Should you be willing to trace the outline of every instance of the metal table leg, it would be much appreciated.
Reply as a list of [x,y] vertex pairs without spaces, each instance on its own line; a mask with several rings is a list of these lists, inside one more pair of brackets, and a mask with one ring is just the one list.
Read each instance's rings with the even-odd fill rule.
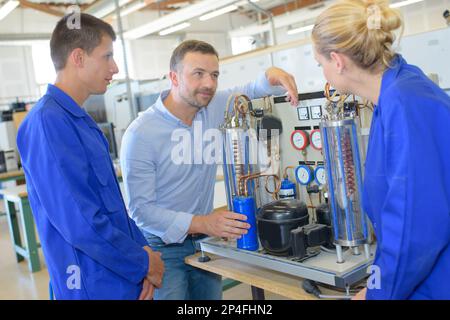
[[265,300],[265,298],[264,289],[259,288],[257,287],[251,286],[252,294],[253,301],[254,300]]
[[[29,203],[28,198],[23,198],[18,202],[19,210],[16,210],[15,205],[16,201],[9,200],[5,196],[5,205],[7,213],[8,222],[14,250],[16,254],[16,258],[19,263],[26,258],[28,259],[28,265],[31,272],[38,272],[41,268],[38,250],[39,245],[37,244],[34,221]],[[20,213],[23,223],[22,228],[24,244],[22,244],[22,240],[20,236],[20,231],[18,219]]]
[[4,200],[6,213],[8,221],[9,228],[12,242],[14,251],[15,251],[16,255],[17,262],[20,262],[24,260],[24,258],[21,254],[17,253],[16,246],[22,247],[22,245],[18,220],[18,216],[16,211],[14,202],[9,201],[5,198]]
[[41,268],[39,257],[38,249],[38,245],[36,239],[35,227],[34,220],[28,199],[29,198],[22,198],[20,204],[20,212],[22,213],[24,225],[25,245],[29,258],[28,262],[30,270],[33,272],[39,271]]

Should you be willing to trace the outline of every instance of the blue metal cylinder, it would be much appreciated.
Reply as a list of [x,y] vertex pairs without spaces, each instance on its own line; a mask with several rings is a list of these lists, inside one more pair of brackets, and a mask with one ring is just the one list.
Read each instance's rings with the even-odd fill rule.
[[243,235],[240,239],[237,240],[237,248],[251,251],[255,251],[259,249],[259,244],[257,235],[255,211],[255,202],[253,197],[244,197],[238,196],[233,199],[233,207],[235,212],[240,214],[247,215],[247,220],[243,222],[249,223],[251,227],[248,229],[248,233]]
[[286,178],[282,181],[281,186],[279,193],[279,198],[282,199],[296,199],[296,184],[292,182],[287,178]]

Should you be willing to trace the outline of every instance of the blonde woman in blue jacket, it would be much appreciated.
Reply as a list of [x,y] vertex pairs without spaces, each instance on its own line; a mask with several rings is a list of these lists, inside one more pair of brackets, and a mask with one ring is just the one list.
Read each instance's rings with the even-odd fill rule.
[[403,57],[395,53],[392,48],[395,37],[393,32],[403,26],[399,12],[390,8],[387,1],[348,0],[339,2],[328,9],[317,18],[312,34],[316,59],[322,67],[327,81],[340,92],[353,94],[367,99],[375,105],[366,160],[363,203],[366,211],[373,224],[378,244],[374,264],[380,269],[380,288],[366,288],[356,296],[361,299],[450,299],[450,171],[447,167],[450,163],[450,97],[427,77],[418,67],[408,64]]

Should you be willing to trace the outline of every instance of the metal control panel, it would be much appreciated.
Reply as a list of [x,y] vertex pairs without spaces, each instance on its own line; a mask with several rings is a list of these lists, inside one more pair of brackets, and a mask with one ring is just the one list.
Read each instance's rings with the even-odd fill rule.
[[[272,111],[273,115],[279,118],[283,125],[283,132],[280,136],[280,143],[281,163],[282,172],[286,171],[289,180],[297,184],[297,198],[303,201],[309,206],[315,206],[325,201],[323,198],[326,191],[326,176],[324,168],[324,157],[322,151],[321,135],[319,126],[322,117],[326,111],[324,107],[327,101],[323,91],[303,94],[299,94],[299,104],[295,107],[288,102],[284,96],[270,98],[273,105]],[[361,139],[362,157],[365,160],[365,151],[367,143],[367,136],[371,119],[371,112],[364,110],[356,110],[359,115],[359,119]],[[253,109],[262,108],[267,103],[267,99],[256,99],[252,100]],[[348,102],[347,106],[349,109],[357,107]],[[312,192],[308,193],[307,188]]]

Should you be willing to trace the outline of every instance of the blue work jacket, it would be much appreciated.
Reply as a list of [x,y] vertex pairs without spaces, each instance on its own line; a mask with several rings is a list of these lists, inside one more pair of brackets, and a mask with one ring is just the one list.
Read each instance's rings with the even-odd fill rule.
[[363,204],[373,224],[378,243],[374,264],[379,268],[381,282],[372,281],[367,293],[366,299],[450,299],[450,123],[450,97],[427,77],[419,68],[409,64],[398,54],[394,59],[392,67],[384,72],[378,104],[374,109],[366,161]]
[[148,245],[135,223],[128,216],[110,158],[108,144],[102,132],[90,116],[67,94],[55,86],[49,84],[47,92],[31,110],[19,128],[17,141],[26,178],[29,199],[56,299],[137,299],[142,288],[142,280],[147,274],[149,263],[147,254],[141,247]]

